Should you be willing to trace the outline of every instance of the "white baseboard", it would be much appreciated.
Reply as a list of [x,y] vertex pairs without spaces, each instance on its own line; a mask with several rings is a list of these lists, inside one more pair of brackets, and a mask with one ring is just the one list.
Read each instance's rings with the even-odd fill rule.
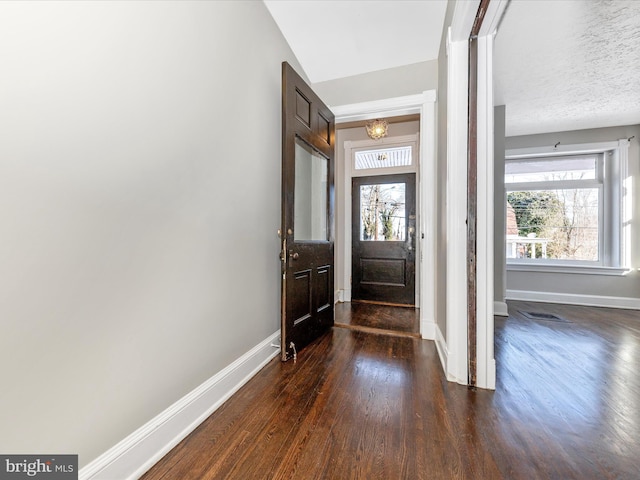
[[516,300],[577,305],[603,307],[626,309],[640,310],[640,298],[626,297],[600,296],[576,294],[559,293],[516,290],[507,290],[506,297],[509,300]]
[[507,317],[509,316],[508,311],[508,307],[506,303],[507,302],[504,302],[494,301],[494,315]]
[[487,385],[480,387],[491,390],[496,390],[496,363],[495,358],[489,360],[487,380]]
[[443,371],[448,378],[448,348],[444,337],[438,325],[436,323],[435,328],[435,341],[436,347]]
[[274,357],[279,353],[279,349],[273,347],[272,343],[278,343],[279,331],[273,334],[171,406],[79,471],[79,480],[135,480],[141,476],[209,416]]
[[[428,340],[436,340],[436,330],[437,326],[433,319],[421,318],[420,321],[420,328],[421,338]],[[420,311],[422,316],[422,312],[427,309],[421,310]]]
[[335,291],[335,296],[336,302],[351,302],[351,289],[340,289]]
[[482,383],[480,380],[480,376],[478,373],[478,388],[482,388],[486,390],[496,390],[496,358],[489,358],[487,365],[487,373]]

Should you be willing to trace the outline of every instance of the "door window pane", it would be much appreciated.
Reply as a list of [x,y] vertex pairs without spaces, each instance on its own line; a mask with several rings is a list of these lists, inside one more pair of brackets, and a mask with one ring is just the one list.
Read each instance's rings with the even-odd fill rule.
[[305,142],[296,137],[295,152],[295,180],[294,203],[294,240],[299,241],[328,241],[327,221],[328,215],[328,160],[309,147]]
[[405,241],[406,237],[405,190],[406,185],[402,183],[363,185],[360,188],[360,213],[361,225],[360,240],[369,241]]

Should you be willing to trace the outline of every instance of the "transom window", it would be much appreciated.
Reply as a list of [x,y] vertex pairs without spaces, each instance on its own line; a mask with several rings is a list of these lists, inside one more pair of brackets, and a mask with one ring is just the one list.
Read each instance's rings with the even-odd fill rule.
[[381,169],[386,168],[412,166],[412,146],[408,146],[394,147],[374,150],[358,151],[355,154],[355,170]]

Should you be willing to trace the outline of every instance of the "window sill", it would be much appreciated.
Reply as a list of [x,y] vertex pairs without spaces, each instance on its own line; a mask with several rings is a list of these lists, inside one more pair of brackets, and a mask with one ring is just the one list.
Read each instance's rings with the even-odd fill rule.
[[592,275],[623,276],[632,271],[632,269],[620,267],[588,266],[584,265],[548,265],[521,263],[507,263],[506,267],[507,271],[539,272],[544,273],[582,274]]

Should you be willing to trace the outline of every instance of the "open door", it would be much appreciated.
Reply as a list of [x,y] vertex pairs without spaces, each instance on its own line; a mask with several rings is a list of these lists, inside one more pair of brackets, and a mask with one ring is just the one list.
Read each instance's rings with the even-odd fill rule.
[[283,361],[294,358],[298,351],[326,331],[334,322],[334,151],[335,126],[334,115],[286,61],[282,65],[283,144],[282,181],[281,262],[282,267],[281,356]]

